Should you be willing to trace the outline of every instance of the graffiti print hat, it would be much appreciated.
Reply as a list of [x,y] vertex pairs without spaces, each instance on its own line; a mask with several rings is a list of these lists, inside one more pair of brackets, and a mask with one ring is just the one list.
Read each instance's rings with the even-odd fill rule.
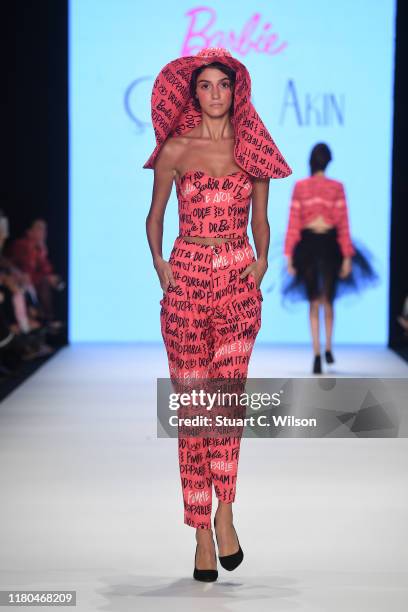
[[231,120],[235,135],[234,155],[237,165],[255,178],[283,178],[290,175],[292,171],[251,103],[251,79],[248,71],[243,64],[231,56],[230,52],[223,48],[209,48],[201,50],[196,56],[185,56],[172,61],[163,68],[155,80],[152,91],[151,106],[152,119],[157,145],[143,168],[154,168],[155,161],[166,139],[170,136],[175,137],[183,135],[201,123],[202,115],[194,107],[189,85],[193,70],[216,61],[224,63],[236,72],[236,79],[234,91],[234,106]]

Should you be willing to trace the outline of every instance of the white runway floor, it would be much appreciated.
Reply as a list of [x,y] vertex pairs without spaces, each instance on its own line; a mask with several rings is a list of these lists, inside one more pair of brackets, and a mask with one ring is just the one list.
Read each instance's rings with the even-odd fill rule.
[[[156,378],[169,376],[163,345],[84,345],[65,347],[0,405],[0,551],[1,589],[76,590],[78,611],[191,611],[404,612],[408,609],[408,439],[246,439],[242,440],[234,521],[245,556],[243,564],[231,574],[219,567],[219,581],[208,585],[192,580],[196,531],[184,525],[178,468],[176,439],[156,439]],[[408,364],[383,347],[335,347],[336,367],[329,370],[332,376],[408,377]],[[310,347],[267,346],[259,344],[254,350],[249,373],[250,377],[308,376],[312,362]]]

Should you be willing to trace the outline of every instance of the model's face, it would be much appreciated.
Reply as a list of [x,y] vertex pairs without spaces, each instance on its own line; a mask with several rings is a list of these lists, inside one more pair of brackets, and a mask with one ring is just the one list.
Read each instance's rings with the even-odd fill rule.
[[227,75],[221,71],[215,68],[207,68],[202,71],[197,80],[196,94],[202,111],[212,117],[218,117],[223,115],[228,112],[231,107],[233,96],[233,87]]

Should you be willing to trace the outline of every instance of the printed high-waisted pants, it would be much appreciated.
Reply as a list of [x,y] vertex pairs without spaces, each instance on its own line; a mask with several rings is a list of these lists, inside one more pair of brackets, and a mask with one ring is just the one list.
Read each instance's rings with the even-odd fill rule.
[[[176,285],[168,287],[161,301],[161,330],[167,353],[171,379],[190,381],[194,379],[246,379],[250,357],[261,323],[262,292],[256,286],[253,274],[241,280],[240,275],[249,264],[256,260],[247,235],[215,246],[188,242],[177,236],[169,260]],[[211,528],[212,493],[213,484],[217,499],[227,503],[235,501],[239,453],[241,436],[194,437],[181,435],[179,430],[178,442],[179,462],[184,508],[184,523],[195,528]]]

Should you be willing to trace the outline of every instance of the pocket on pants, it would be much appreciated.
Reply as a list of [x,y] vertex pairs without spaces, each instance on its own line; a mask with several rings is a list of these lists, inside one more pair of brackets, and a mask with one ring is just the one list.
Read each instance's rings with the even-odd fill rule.
[[[160,301],[160,305],[164,306],[163,305],[163,303],[169,292],[169,289],[171,285],[169,284],[166,290],[162,290],[163,293],[162,298]],[[174,276],[174,270],[173,266],[172,266],[170,261],[171,257],[170,256],[169,262],[172,270]]]
[[162,297],[159,302],[162,307],[164,306],[164,303],[169,291],[169,286],[164,292],[162,289]]
[[249,273],[248,278],[252,278],[252,280],[254,285],[254,289],[260,301],[263,301],[263,295],[261,289],[256,287],[256,281],[254,275],[251,273]]

